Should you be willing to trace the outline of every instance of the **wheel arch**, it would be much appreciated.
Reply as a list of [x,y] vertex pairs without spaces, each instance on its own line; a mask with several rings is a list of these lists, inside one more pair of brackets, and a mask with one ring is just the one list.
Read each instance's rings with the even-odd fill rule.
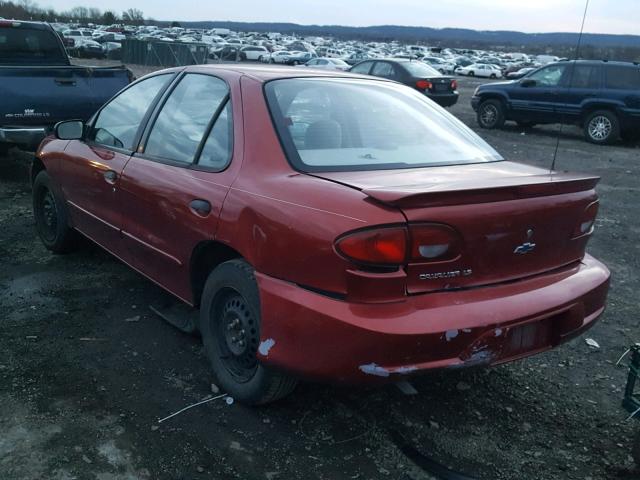
[[580,123],[584,125],[589,116],[595,112],[603,110],[605,111],[609,111],[614,114],[618,117],[620,117],[619,111],[620,105],[610,102],[591,102],[583,105],[580,118]]
[[203,290],[208,277],[211,271],[224,262],[234,259],[244,259],[241,253],[224,243],[212,240],[207,240],[200,243],[193,249],[189,264],[192,295],[194,305],[199,306],[201,299]]
[[30,171],[30,182],[32,186],[34,182],[36,177],[41,171],[45,171],[46,167],[44,163],[40,158],[36,157],[35,156],[32,160]]

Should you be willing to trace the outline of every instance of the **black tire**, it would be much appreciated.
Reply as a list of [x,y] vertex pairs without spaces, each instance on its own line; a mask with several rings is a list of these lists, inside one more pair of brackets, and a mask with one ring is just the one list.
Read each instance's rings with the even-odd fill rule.
[[469,77],[473,77],[475,76],[475,72],[473,71],[469,71],[468,74]]
[[506,119],[505,114],[505,109],[504,105],[500,100],[494,99],[487,99],[479,104],[477,114],[477,122],[480,127],[486,129],[499,129],[503,127]]
[[490,79],[495,79],[497,78],[496,74],[491,74],[490,77]]
[[33,210],[36,227],[39,237],[46,248],[52,252],[61,254],[73,251],[77,246],[78,233],[69,226],[69,218],[65,201],[56,192],[52,185],[52,182],[47,172],[43,170],[37,174],[32,186]]
[[589,114],[584,123],[584,134],[586,139],[591,143],[602,145],[612,144],[620,138],[620,127],[618,118],[613,112],[606,110],[600,110]]
[[256,355],[259,347],[260,335],[260,307],[259,292],[252,267],[243,260],[235,259],[221,264],[211,272],[204,287],[200,309],[200,327],[205,348],[218,385],[226,392],[240,402],[249,405],[257,405],[269,403],[286,396],[294,390],[297,380],[283,373],[271,370],[260,363]]

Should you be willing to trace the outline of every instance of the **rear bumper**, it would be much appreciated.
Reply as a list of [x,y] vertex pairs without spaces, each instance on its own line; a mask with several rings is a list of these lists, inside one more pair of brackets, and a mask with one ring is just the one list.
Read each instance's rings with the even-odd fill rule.
[[604,310],[610,274],[605,265],[587,255],[582,263],[555,272],[508,284],[474,289],[409,296],[402,302],[386,304],[356,304],[330,298],[262,274],[256,274],[260,290],[262,309],[260,360],[264,363],[299,376],[320,380],[364,384],[390,382],[433,369],[496,365],[548,350],[571,339],[591,327]]
[[0,127],[0,143],[4,143],[18,146],[27,150],[35,151],[48,132],[47,128],[43,127],[24,127],[22,128]]
[[453,93],[443,94],[429,94],[431,93],[424,94],[429,98],[440,105],[440,106],[447,107],[455,105],[457,103],[459,96],[458,91]]

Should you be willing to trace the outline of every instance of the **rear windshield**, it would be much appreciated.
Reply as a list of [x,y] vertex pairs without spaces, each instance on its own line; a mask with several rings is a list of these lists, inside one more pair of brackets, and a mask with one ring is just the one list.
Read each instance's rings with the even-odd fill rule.
[[264,88],[275,125],[290,162],[298,169],[304,171],[325,171],[393,169],[489,162],[502,160],[499,154],[466,126],[446,111],[412,89],[395,83],[355,79],[287,79],[268,82]]
[[56,36],[52,31],[46,30],[32,29],[21,27],[0,27],[0,64],[9,65],[33,64],[46,65],[66,65],[68,60]]

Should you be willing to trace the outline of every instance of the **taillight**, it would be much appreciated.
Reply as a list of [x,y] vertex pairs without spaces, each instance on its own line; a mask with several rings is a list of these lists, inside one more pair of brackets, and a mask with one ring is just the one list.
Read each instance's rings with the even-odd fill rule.
[[580,219],[573,232],[573,238],[582,237],[582,236],[589,235],[593,232],[599,206],[599,202],[595,201],[588,206],[585,210]]
[[411,246],[410,250],[411,261],[423,263],[426,262],[436,262],[453,260],[459,257],[461,253],[462,243],[462,239],[460,235],[456,230],[449,226],[444,224],[417,224],[409,226]]
[[336,250],[342,255],[355,263],[376,266],[400,266],[406,262],[408,237],[407,229],[403,227],[381,227],[349,233],[337,239],[335,243]]
[[456,80],[452,80],[451,83],[451,88],[454,92],[455,91],[458,89],[458,82]]
[[418,80],[416,83],[416,87],[420,90],[427,90],[432,88],[432,84],[430,81],[426,80]]

